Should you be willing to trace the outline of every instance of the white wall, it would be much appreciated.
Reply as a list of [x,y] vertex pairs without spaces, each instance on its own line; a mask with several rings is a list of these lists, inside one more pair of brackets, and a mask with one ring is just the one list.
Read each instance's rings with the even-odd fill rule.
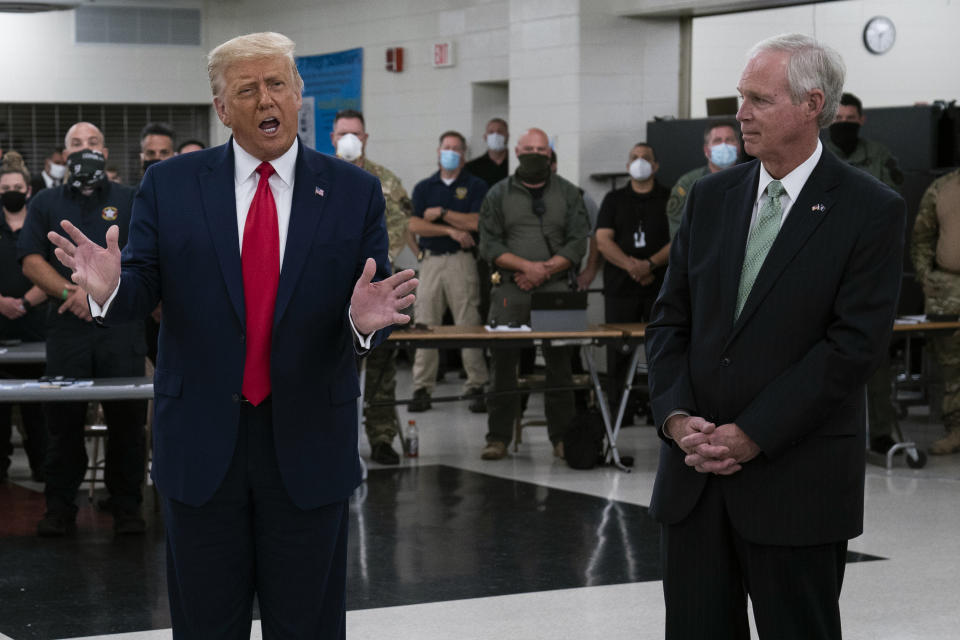
[[[54,11],[44,13],[22,14],[0,13],[0,57],[3,61],[3,87],[0,97],[2,102],[97,103],[143,103],[196,104],[209,102],[209,90],[205,70],[206,46],[144,46],[75,44],[75,11]],[[201,1],[177,2],[176,7],[202,7]]]
[[[705,98],[734,95],[746,52],[753,43],[770,36],[793,31],[808,34],[838,50],[847,65],[846,89],[860,97],[866,107],[901,106],[938,99],[960,98],[960,59],[957,34],[960,27],[960,3],[953,0],[848,0],[826,3],[693,19],[693,42],[691,108],[691,117],[705,117]],[[879,56],[869,53],[863,45],[862,32],[868,18],[882,14],[893,20],[896,28],[896,43],[888,53]]]

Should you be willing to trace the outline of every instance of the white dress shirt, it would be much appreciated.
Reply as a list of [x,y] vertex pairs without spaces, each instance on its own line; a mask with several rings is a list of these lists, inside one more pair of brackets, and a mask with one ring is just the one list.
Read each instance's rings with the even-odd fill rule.
[[[780,224],[781,228],[798,196],[820,159],[823,151],[822,144],[818,138],[816,148],[811,156],[785,176],[780,181],[785,191],[780,197],[780,204],[782,212]],[[774,180],[761,162],[757,194],[754,203],[750,225],[751,232],[757,222],[760,210],[769,197],[766,193],[767,186]]]
[[[269,163],[275,169],[268,182],[276,205],[279,237],[279,253],[281,274],[291,213],[296,163],[299,145],[298,139],[295,138],[290,148],[283,154]],[[234,139],[232,142],[234,154],[234,164],[235,196],[239,243],[239,248],[242,254],[244,228],[247,216],[261,176],[255,171],[262,161],[248,153]],[[101,308],[89,295],[88,300],[93,317],[104,317],[119,288],[119,283],[107,301]],[[357,330],[349,313],[348,319],[361,348],[370,349],[372,334],[363,337]]]

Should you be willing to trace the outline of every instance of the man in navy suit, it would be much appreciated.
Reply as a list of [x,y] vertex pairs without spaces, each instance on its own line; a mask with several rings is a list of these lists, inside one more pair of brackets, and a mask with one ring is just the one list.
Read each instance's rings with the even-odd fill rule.
[[344,638],[348,498],[360,480],[356,399],[360,393],[354,357],[384,340],[387,326],[409,320],[397,311],[412,304],[416,282],[410,270],[389,277],[383,196],[378,179],[350,164],[305,148],[296,135],[303,83],[293,60],[294,43],[278,33],[262,33],[236,37],[210,52],[208,67],[217,115],[234,134],[226,145],[173,158],[148,169],[135,202],[129,239],[120,259],[115,226],[107,232],[105,250],[67,223],[63,225],[73,242],[51,232],[58,259],[73,270],[73,280],[88,292],[93,315],[107,325],[145,316],[161,301],[164,309],[155,379],[153,478],[161,496],[167,535],[168,587],[175,638],[249,638],[253,596],[257,595],[264,638]]
[[752,49],[737,88],[744,99],[738,114],[746,151],[758,160],[700,179],[690,192],[681,226],[672,246],[668,274],[646,333],[652,404],[662,442],[650,513],[661,523],[667,638],[749,639],[746,599],[750,597],[760,638],[841,638],[839,599],[848,540],[862,533],[864,469],[864,385],[888,346],[899,288],[905,215],[904,200],[877,180],[848,166],[821,147],[818,130],[832,122],[843,86],[844,68],[839,55],[808,37],[796,34],[767,39]]

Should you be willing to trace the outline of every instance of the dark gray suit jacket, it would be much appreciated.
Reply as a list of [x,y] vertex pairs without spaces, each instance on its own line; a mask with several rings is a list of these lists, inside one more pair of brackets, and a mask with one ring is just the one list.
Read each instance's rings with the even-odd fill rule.
[[[646,334],[652,408],[658,425],[675,409],[684,409],[718,424],[736,423],[763,451],[733,476],[719,478],[733,527],[746,539],[760,544],[809,545],[850,539],[862,532],[864,467],[864,385],[888,346],[899,291],[905,227],[905,205],[899,195],[866,173],[848,166],[826,150],[795,202],[757,278],[738,320],[733,318],[749,223],[760,175],[757,160],[700,179],[689,193],[682,224],[671,249],[669,269]],[[662,523],[678,523],[693,509],[708,477],[685,465],[683,450],[664,436],[650,513]]]

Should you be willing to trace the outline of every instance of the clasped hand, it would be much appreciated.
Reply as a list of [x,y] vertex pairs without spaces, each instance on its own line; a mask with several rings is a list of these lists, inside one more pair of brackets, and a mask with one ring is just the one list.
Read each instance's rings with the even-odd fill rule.
[[760,454],[760,447],[754,442],[734,423],[725,424],[718,426],[698,416],[675,415],[669,419],[664,429],[686,454],[685,463],[701,473],[711,473],[719,475],[731,475],[742,469],[742,465]]
[[541,285],[550,277],[551,273],[549,266],[544,262],[540,262],[528,261],[524,266],[523,270],[514,272],[514,279],[518,287],[524,291],[529,291]]

